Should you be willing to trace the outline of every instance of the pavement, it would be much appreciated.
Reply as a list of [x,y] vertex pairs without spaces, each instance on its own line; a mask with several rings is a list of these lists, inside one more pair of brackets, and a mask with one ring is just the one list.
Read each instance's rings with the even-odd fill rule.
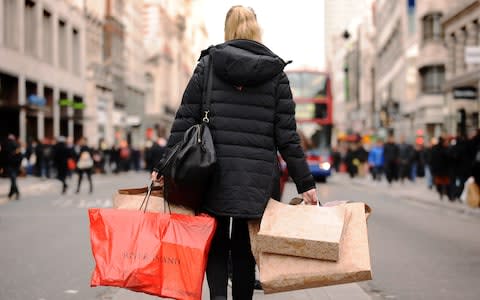
[[[256,300],[264,299],[279,300],[333,300],[331,299],[340,300],[369,300],[372,298],[367,294],[356,284],[346,284],[341,285],[319,288],[288,292],[266,295],[261,291],[255,291],[252,299]],[[121,300],[142,300],[165,299],[129,291],[121,288],[117,293],[114,294],[112,298],[107,297],[104,299]],[[209,296],[208,288],[205,278],[202,299],[210,299]],[[231,299],[230,288],[228,298]]]
[[435,189],[428,189],[425,178],[418,178],[414,183],[407,180],[403,183],[399,182],[393,182],[390,186],[385,179],[382,181],[373,181],[370,176],[350,178],[347,174],[336,174],[330,178],[332,182],[336,182],[344,184],[350,184],[360,186],[369,187],[377,192],[387,194],[403,200],[412,201],[426,205],[430,205],[465,214],[480,217],[480,209],[469,207],[467,204],[457,201],[450,202],[445,196],[442,201]]
[[[17,178],[17,184],[19,188],[21,197],[32,196],[36,195],[49,190],[53,188],[58,188],[59,191],[61,191],[61,184],[58,180],[52,179],[48,179],[31,176]],[[0,205],[4,204],[8,202],[8,195],[10,188],[10,182],[8,178],[0,178]]]

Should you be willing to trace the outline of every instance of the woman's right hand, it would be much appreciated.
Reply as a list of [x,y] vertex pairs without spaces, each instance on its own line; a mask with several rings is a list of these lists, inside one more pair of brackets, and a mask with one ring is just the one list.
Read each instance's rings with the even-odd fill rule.
[[318,202],[317,192],[315,188],[313,188],[303,193],[302,196],[305,204],[314,205],[316,205]]

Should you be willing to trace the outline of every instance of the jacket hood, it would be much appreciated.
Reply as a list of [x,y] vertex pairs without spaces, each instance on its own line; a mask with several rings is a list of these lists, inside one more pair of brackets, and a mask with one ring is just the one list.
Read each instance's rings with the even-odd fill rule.
[[261,43],[249,40],[232,40],[209,48],[203,51],[201,57],[210,54],[213,59],[213,65],[215,74],[224,80],[235,85],[243,86],[256,85],[271,79],[283,71],[284,67],[291,62],[286,62]]

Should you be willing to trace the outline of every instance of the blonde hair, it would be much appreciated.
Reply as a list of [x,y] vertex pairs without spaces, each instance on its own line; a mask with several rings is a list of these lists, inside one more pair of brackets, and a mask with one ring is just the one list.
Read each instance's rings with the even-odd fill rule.
[[239,5],[231,7],[227,13],[225,21],[225,41],[237,39],[246,39],[261,42],[261,30],[257,22],[256,15],[252,8],[248,8]]

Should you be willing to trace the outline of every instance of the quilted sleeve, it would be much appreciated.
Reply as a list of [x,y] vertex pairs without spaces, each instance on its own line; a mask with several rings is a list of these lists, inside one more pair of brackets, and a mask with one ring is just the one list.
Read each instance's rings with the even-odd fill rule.
[[295,104],[292,98],[292,95],[288,79],[285,73],[282,73],[277,89],[277,104],[275,116],[275,135],[276,145],[282,157],[286,162],[289,174],[295,182],[298,192],[302,193],[315,187],[315,182],[306,162],[304,152],[300,144],[300,138],[296,130],[295,109]]
[[172,127],[170,136],[168,140],[167,147],[170,149],[176,144],[183,139],[183,135],[186,130],[192,126],[199,123],[200,121],[202,98],[204,76],[205,62],[205,57],[198,64],[184,92],[180,106],[176,114]]

